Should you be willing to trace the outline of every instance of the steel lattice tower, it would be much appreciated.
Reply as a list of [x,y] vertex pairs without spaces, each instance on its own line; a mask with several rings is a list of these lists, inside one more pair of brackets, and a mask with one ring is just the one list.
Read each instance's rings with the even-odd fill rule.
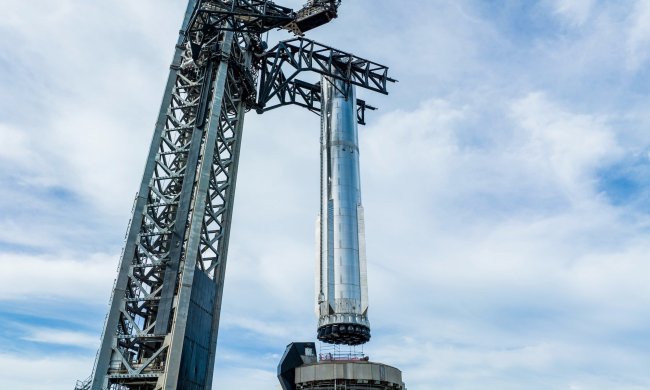
[[[206,390],[211,388],[241,141],[244,115],[253,107],[260,113],[283,105],[296,104],[320,113],[320,86],[296,79],[301,72],[313,72],[343,80],[348,86],[355,85],[385,94],[388,79],[386,67],[302,38],[283,41],[268,51],[261,34],[281,27],[299,35],[336,17],[338,1],[314,0],[297,12],[265,0],[189,0],[181,29],[139,190],[136,198],[92,376],[88,381],[78,384],[77,389],[110,390],[135,389],[139,390],[162,389]],[[359,99],[357,111],[358,121],[363,124],[365,108],[374,109]]]

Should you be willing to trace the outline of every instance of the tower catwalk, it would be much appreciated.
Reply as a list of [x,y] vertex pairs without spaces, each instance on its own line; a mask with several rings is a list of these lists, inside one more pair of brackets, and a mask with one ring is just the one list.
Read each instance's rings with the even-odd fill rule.
[[321,152],[321,203],[318,232],[320,254],[318,272],[317,312],[319,316],[318,331],[318,339],[327,343],[357,345],[367,342],[370,338],[370,327],[367,316],[368,304],[363,208],[361,202],[357,121],[355,113],[356,103],[355,88],[338,79],[322,76]]
[[[302,72],[314,72],[342,80],[347,85],[355,85],[385,94],[389,68],[301,37],[282,41],[269,50],[261,37],[270,30],[283,29],[300,36],[336,17],[339,0],[312,0],[297,12],[267,0],[189,0],[170,70],[168,79],[122,253],[99,348],[91,378],[77,384],[76,389],[87,390],[206,390],[211,389],[224,282],[244,115],[252,108],[260,113],[289,104],[296,104],[314,111],[319,111],[319,87],[296,78]],[[363,121],[366,104],[360,101],[356,107],[358,120]]]

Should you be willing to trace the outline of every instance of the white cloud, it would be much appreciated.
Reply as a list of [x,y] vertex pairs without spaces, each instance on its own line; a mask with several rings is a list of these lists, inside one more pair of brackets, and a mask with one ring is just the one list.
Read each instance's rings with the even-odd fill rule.
[[91,369],[93,356],[89,354],[75,357],[65,356],[20,356],[0,353],[1,380],[2,386],[7,389],[38,390],[46,389],[59,390],[69,390],[74,387],[76,380],[87,377]]
[[0,300],[6,301],[10,300],[27,301],[37,299],[70,300],[92,304],[106,304],[110,293],[112,282],[116,276],[117,256],[98,253],[84,256],[78,255],[30,255],[14,253],[0,253],[0,266],[3,270],[0,276]]
[[628,66],[633,70],[640,70],[650,57],[650,3],[643,0],[637,0],[630,13],[629,21],[625,21],[629,24],[629,29],[627,41]]
[[552,4],[556,13],[567,19],[569,23],[576,25],[581,25],[585,23],[591,14],[592,9],[595,3],[595,0],[552,0]]
[[613,131],[608,128],[603,119],[587,115],[570,113],[547,99],[543,94],[533,93],[513,103],[512,113],[520,129],[524,131],[525,142],[519,149],[522,160],[531,160],[536,166],[537,172],[531,173],[543,177],[547,175],[556,177],[565,192],[568,196],[575,196],[579,193],[591,193],[589,186],[593,183],[594,169],[606,165],[621,156],[622,151],[617,144]]
[[27,327],[29,328],[22,329],[28,333],[21,338],[26,341],[39,343],[79,347],[94,350],[99,346],[99,336],[95,334],[90,334],[74,331],[68,331],[57,329],[49,328]]
[[12,127],[5,124],[0,123],[0,145],[3,145],[0,149],[0,159],[5,159],[11,162],[24,160],[26,157],[30,157],[30,155],[27,136],[18,129]]
[[[570,85],[580,81],[590,79],[592,83],[604,83],[613,82],[613,87],[620,85],[628,78],[643,70],[650,55],[650,4],[643,0],[615,2],[588,0],[550,0],[550,5],[554,13],[569,24],[571,28],[567,30],[553,31],[553,39],[537,42],[544,53],[536,53],[534,64],[544,65],[545,73],[552,74],[557,72],[558,76],[565,75],[562,79],[549,79],[549,82],[565,83]],[[551,66],[545,62],[549,60],[557,62]],[[613,80],[605,80],[608,76]]]
[[[431,389],[443,387],[453,389],[476,389],[478,383],[501,389],[521,389],[523,382],[526,389],[570,388],[571,385],[592,389],[622,388],[627,389],[641,389],[649,383],[643,378],[643,368],[633,362],[640,357],[626,356],[624,350],[619,348],[602,349],[596,346],[542,341],[535,342],[528,345],[509,346],[505,347],[496,345],[488,346],[437,344],[412,338],[388,349],[379,351],[374,355],[380,359],[393,359],[398,367],[411,367],[403,373],[408,388]],[[595,373],[594,371],[610,363],[625,370],[627,364],[633,364],[635,375],[629,376],[624,375]],[[503,345],[503,340],[499,339],[498,344]],[[613,363],[611,359],[621,359]],[[487,332],[486,337],[493,336]]]
[[[9,68],[9,75],[24,84],[15,87],[10,84],[1,95],[11,108],[17,100],[10,93],[24,93],[28,95],[17,110],[7,110],[0,119],[12,124],[15,143],[20,141],[20,148],[12,152],[13,158],[32,168],[28,174],[33,177],[48,176],[47,185],[57,185],[71,189],[96,206],[114,214],[126,216],[138,183],[145,157],[140,151],[147,150],[157,113],[160,97],[173,48],[168,42],[174,42],[178,29],[161,29],[161,25],[179,24],[182,14],[178,6],[157,7],[155,21],[147,16],[152,4],[135,5],[123,0],[107,7],[69,0],[51,7],[51,3],[43,1],[31,2],[11,1],[5,9],[6,18],[1,22],[0,27],[11,31],[14,38],[3,46],[3,50],[14,54],[12,59],[22,65]],[[91,39],[80,31],[92,31]],[[76,25],[74,29],[60,27],[64,25]],[[35,75],[22,77],[22,73]]]
[[266,370],[234,367],[228,367],[228,370],[216,370],[212,388],[215,390],[222,389],[254,388],[257,389],[276,389],[278,385],[278,380],[274,373]]

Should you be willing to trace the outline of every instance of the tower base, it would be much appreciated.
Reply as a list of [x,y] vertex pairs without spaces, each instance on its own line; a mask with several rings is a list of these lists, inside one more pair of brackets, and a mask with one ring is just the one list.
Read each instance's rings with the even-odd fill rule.
[[315,345],[311,343],[293,343],[288,346],[278,368],[278,376],[283,390],[407,390],[402,380],[402,372],[397,368],[383,364],[364,360],[323,360],[317,361],[315,355]]

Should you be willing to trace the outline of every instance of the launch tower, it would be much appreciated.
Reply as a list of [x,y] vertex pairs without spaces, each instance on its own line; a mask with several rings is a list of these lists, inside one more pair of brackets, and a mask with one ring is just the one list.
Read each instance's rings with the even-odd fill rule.
[[[211,390],[240,151],[245,113],[254,108],[259,113],[294,103],[317,113],[321,113],[321,86],[299,79],[304,72],[315,72],[336,81],[347,91],[356,86],[387,94],[388,67],[304,38],[305,32],[324,24],[337,16],[340,0],[311,0],[298,12],[268,0],[188,0],[144,170],[133,208],[96,360],[91,377],[77,384],[76,390]],[[344,309],[342,313],[360,315],[354,325],[357,339],[347,337],[348,342],[360,342],[364,339],[362,300],[355,293],[340,297],[359,301],[351,311],[337,304],[335,294],[333,310]],[[273,29],[285,29],[298,37],[276,43],[271,49],[262,36]],[[363,124],[365,109],[373,109],[360,100],[348,109],[356,113],[356,120]],[[320,328],[326,334],[328,324],[338,324],[328,314]],[[329,338],[336,333],[332,326]]]

